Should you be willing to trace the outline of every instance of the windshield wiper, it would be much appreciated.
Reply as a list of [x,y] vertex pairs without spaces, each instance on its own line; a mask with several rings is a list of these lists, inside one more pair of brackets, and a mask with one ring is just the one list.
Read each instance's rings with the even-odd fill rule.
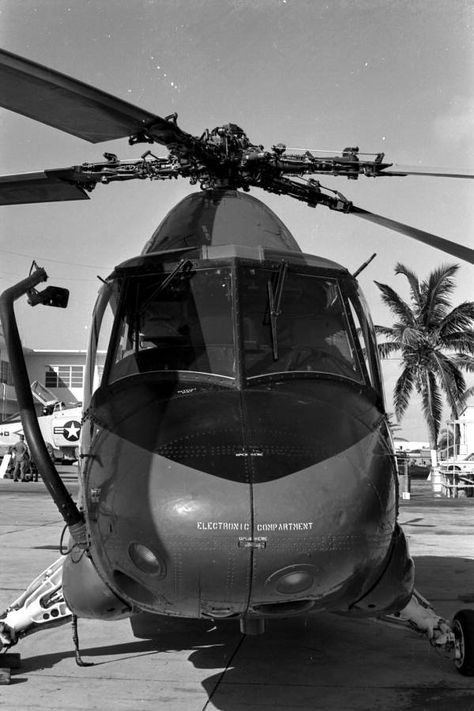
[[269,319],[271,331],[273,358],[275,361],[279,358],[278,351],[277,320],[281,313],[280,307],[284,282],[288,266],[288,263],[283,261],[280,265],[277,276],[275,288],[273,288],[272,279],[267,280],[269,308]]
[[178,264],[166,277],[157,287],[143,304],[142,303],[141,310],[145,307],[162,291],[180,274],[184,272],[189,275],[192,269],[193,263],[188,259],[182,259]]
[[184,271],[188,273],[192,270],[192,262],[188,259],[182,259],[175,268],[164,280],[159,286],[155,293],[158,293],[166,288],[175,278],[179,274]]

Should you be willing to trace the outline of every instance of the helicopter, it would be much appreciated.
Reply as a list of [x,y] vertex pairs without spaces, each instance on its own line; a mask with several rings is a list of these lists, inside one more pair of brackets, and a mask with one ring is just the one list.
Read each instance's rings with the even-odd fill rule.
[[[460,674],[474,675],[474,610],[460,610],[451,622],[440,617],[415,587],[415,569],[398,516],[398,470],[386,411],[374,326],[355,274],[330,259],[305,253],[277,215],[249,192],[253,187],[377,223],[472,263],[474,250],[355,206],[338,191],[323,187],[314,175],[375,178],[435,173],[393,169],[382,154],[361,154],[358,147],[346,147],[339,155],[319,157],[309,151],[295,154],[279,143],[270,150],[252,143],[240,126],[230,123],[193,137],[178,126],[176,114],[162,118],[52,69],[0,50],[1,106],[93,143],[128,137],[129,144],[160,144],[169,151],[165,158],[148,151],[133,161],[106,152],[104,161],[0,178],[0,205],[89,199],[96,186],[130,180],[166,180],[183,177],[201,188],[183,199],[164,218],[139,255],[120,263],[102,283],[93,314],[86,368],[79,462],[80,503],[71,498],[46,450],[34,410],[13,303],[25,295],[31,305],[67,306],[68,291],[59,287],[36,288],[48,278],[45,270],[34,263],[30,275],[0,295],[0,313],[25,434],[46,486],[64,520],[71,541],[64,555],[38,576],[0,617],[0,645],[5,650],[30,633],[79,617],[110,621],[129,617],[133,633],[152,637],[155,621],[163,616],[238,623],[244,634],[263,634],[267,620],[329,611],[356,617],[392,617],[425,633],[431,644],[450,653]],[[102,378],[96,387],[94,372],[99,341],[108,343]],[[83,664],[75,634],[76,661]],[[474,177],[451,173],[436,173],[444,177]]]

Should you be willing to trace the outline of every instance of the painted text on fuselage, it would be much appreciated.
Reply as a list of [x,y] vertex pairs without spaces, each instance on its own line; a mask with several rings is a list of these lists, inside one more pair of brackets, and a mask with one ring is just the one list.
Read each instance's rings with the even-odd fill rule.
[[[257,523],[254,529],[259,532],[271,532],[282,531],[286,532],[293,531],[308,531],[312,530],[313,522],[279,522]],[[198,530],[209,531],[249,531],[251,527],[250,523],[244,522],[201,521],[197,521],[196,526]]]

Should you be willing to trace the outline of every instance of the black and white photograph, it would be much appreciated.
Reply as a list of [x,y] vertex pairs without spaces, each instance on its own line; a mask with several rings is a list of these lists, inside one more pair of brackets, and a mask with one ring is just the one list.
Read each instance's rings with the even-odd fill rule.
[[0,709],[7,711],[267,711],[474,711],[474,231],[474,0],[0,0]]

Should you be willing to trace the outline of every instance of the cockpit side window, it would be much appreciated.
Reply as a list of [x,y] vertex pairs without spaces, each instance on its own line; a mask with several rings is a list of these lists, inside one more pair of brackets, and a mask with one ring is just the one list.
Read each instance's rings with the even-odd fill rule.
[[93,391],[100,385],[102,379],[104,367],[104,357],[109,343],[117,308],[118,295],[116,289],[109,283],[104,283],[99,293],[93,313],[92,324],[90,334],[87,360],[85,372],[84,395],[84,405],[87,406]]
[[372,386],[377,392],[383,395],[382,379],[380,369],[379,360],[377,356],[377,347],[374,334],[374,329],[371,321],[369,312],[362,294],[358,288],[355,292],[350,294],[348,300],[351,319],[354,323],[355,337],[359,354]]
[[247,378],[270,373],[295,371],[329,373],[363,381],[363,375],[354,346],[354,342],[344,303],[336,280],[286,270],[283,279],[283,268],[276,270],[258,269],[244,267],[241,276],[241,296],[243,319],[244,358]]
[[115,380],[135,373],[155,371],[189,371],[209,373],[232,377],[235,371],[235,355],[232,312],[232,276],[229,268],[195,270],[178,270],[174,273],[131,278],[126,283],[119,320],[119,325],[115,335],[115,354],[110,371],[110,379]]

